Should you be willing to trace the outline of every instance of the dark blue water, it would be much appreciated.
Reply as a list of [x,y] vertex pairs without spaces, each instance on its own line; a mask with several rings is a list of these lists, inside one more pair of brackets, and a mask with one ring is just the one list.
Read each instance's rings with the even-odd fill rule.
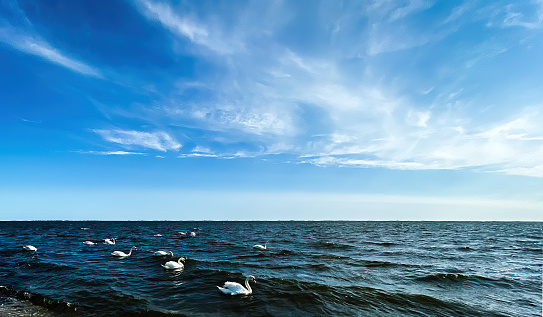
[[[305,316],[542,316],[543,223],[495,222],[0,222],[0,316],[18,316],[24,313],[39,316],[200,316],[204,315]],[[250,274],[256,276],[257,283],[253,285],[253,294],[248,296],[230,296],[221,294],[216,287],[228,280],[242,282]],[[167,271],[160,265],[173,258],[157,258],[151,254],[158,250],[173,251],[174,255],[187,257],[185,270]],[[128,252],[132,245],[138,246],[129,258],[119,259],[110,255],[113,250]],[[251,245],[269,242],[267,251],[254,250]],[[178,231],[195,231],[197,235],[191,238],[182,238]],[[38,252],[23,251],[22,246],[27,244],[36,245]],[[103,244],[101,239],[118,238],[116,245]],[[99,243],[92,246],[82,244],[86,239]]]

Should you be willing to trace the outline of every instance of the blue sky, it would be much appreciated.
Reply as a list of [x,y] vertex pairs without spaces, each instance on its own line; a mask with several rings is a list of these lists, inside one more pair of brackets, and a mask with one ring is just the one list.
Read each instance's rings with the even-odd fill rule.
[[336,219],[373,220],[543,220],[543,1],[174,1],[0,1],[0,220],[61,219],[148,220],[266,220],[285,219],[308,220]]

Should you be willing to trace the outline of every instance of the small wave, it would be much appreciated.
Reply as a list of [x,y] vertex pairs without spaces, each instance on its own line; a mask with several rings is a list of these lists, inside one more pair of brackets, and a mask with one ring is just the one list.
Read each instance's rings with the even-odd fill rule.
[[59,272],[69,270],[76,270],[76,268],[65,264],[60,264],[49,262],[35,261],[31,261],[26,263],[26,266],[34,269],[52,272]]
[[394,267],[401,266],[402,264],[385,261],[369,260],[364,260],[366,261],[361,261],[361,265],[365,267],[381,268],[384,267]]
[[323,241],[318,241],[311,244],[313,245],[320,248],[330,249],[347,250],[351,249],[355,249],[355,247],[350,245],[343,244],[335,242]]
[[471,247],[467,246],[460,246],[462,247],[458,247],[457,250],[462,251],[471,251],[472,249]]
[[258,259],[267,258],[271,257],[270,253],[266,252],[257,252],[259,253],[254,253],[237,255],[236,258],[241,259],[252,259],[250,258]]
[[514,287],[514,281],[504,278],[497,279],[475,275],[469,275],[457,273],[439,273],[437,274],[433,274],[422,277],[416,278],[417,281],[438,284],[457,284],[472,283],[480,285],[493,285],[506,288],[510,288]]
[[539,248],[533,248],[527,247],[520,250],[528,252],[542,253],[543,251],[543,249]]
[[388,247],[390,247],[398,244],[394,242],[380,242],[370,241],[366,241],[365,244],[378,245]]
[[339,255],[335,254],[323,253],[325,254],[313,254],[309,255],[310,257],[319,259],[330,260],[347,260],[351,258],[348,256]]
[[299,256],[300,254],[299,252],[290,250],[284,250],[286,249],[275,252],[271,252],[272,255],[279,256]]
[[[311,282],[306,282],[290,279],[272,278],[263,282],[268,287],[274,289],[274,298],[285,299],[299,307],[304,307],[306,312],[316,315],[387,315],[452,316],[484,316],[493,315],[485,311],[459,303],[445,301],[425,295],[405,293],[392,293],[369,287],[349,286],[343,287]],[[337,307],[341,307],[338,312]]]

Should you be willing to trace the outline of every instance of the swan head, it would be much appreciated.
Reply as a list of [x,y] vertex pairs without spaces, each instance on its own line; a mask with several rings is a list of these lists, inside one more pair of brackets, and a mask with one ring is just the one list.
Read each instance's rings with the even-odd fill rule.
[[255,276],[251,275],[250,274],[247,278],[247,281],[251,280],[255,283],[256,283],[256,279]]

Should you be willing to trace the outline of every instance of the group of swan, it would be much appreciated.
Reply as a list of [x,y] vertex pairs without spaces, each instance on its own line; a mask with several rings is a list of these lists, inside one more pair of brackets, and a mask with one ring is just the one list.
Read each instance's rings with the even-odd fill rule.
[[[245,287],[236,282],[226,281],[223,286],[224,287],[216,286],[223,294],[232,295],[248,295],[252,294],[252,289],[248,281],[252,280],[256,284],[256,279],[253,275],[249,275],[245,281]],[[180,257],[177,261],[167,261],[162,267],[169,270],[179,270],[184,268],[184,263],[186,259],[184,257]],[[137,246],[133,246],[130,250],[128,254],[121,251],[115,251],[111,253],[112,256],[123,257],[127,257],[131,255],[133,250],[137,250]],[[153,253],[154,256],[168,256],[166,255],[174,256],[172,251],[167,252],[160,250]],[[267,241],[264,246],[259,244],[253,245],[253,248],[263,250],[267,250]],[[22,247],[28,251],[37,251],[37,248],[31,245],[26,245]],[[115,244],[116,238],[111,239],[105,239],[104,244]],[[89,241],[85,241],[84,244],[93,245],[96,243]],[[195,232],[191,232],[190,235],[195,236]]]
[[[169,261],[162,265],[165,269],[175,270],[179,270],[184,268],[184,263],[186,259],[184,257],[180,257],[177,261]],[[173,252],[171,251],[165,252],[167,251],[165,251],[160,250],[153,253],[154,256],[174,256]]]
[[[228,281],[224,283],[223,287],[217,286],[220,291],[225,294],[232,295],[248,295],[252,294],[252,290],[248,281],[252,280],[256,284],[256,280],[253,275],[249,275],[245,281],[245,288],[240,284],[236,282],[232,282]],[[169,270],[180,270],[184,268],[184,263],[187,259],[181,256],[177,261],[169,261],[162,265],[163,268]],[[134,245],[128,254],[120,251],[115,251],[111,254],[114,256],[123,257],[131,256],[132,250],[137,249]],[[159,250],[153,253],[154,256],[166,256],[168,255],[173,256],[173,252],[168,250],[168,252]],[[263,248],[266,249],[265,245]]]

